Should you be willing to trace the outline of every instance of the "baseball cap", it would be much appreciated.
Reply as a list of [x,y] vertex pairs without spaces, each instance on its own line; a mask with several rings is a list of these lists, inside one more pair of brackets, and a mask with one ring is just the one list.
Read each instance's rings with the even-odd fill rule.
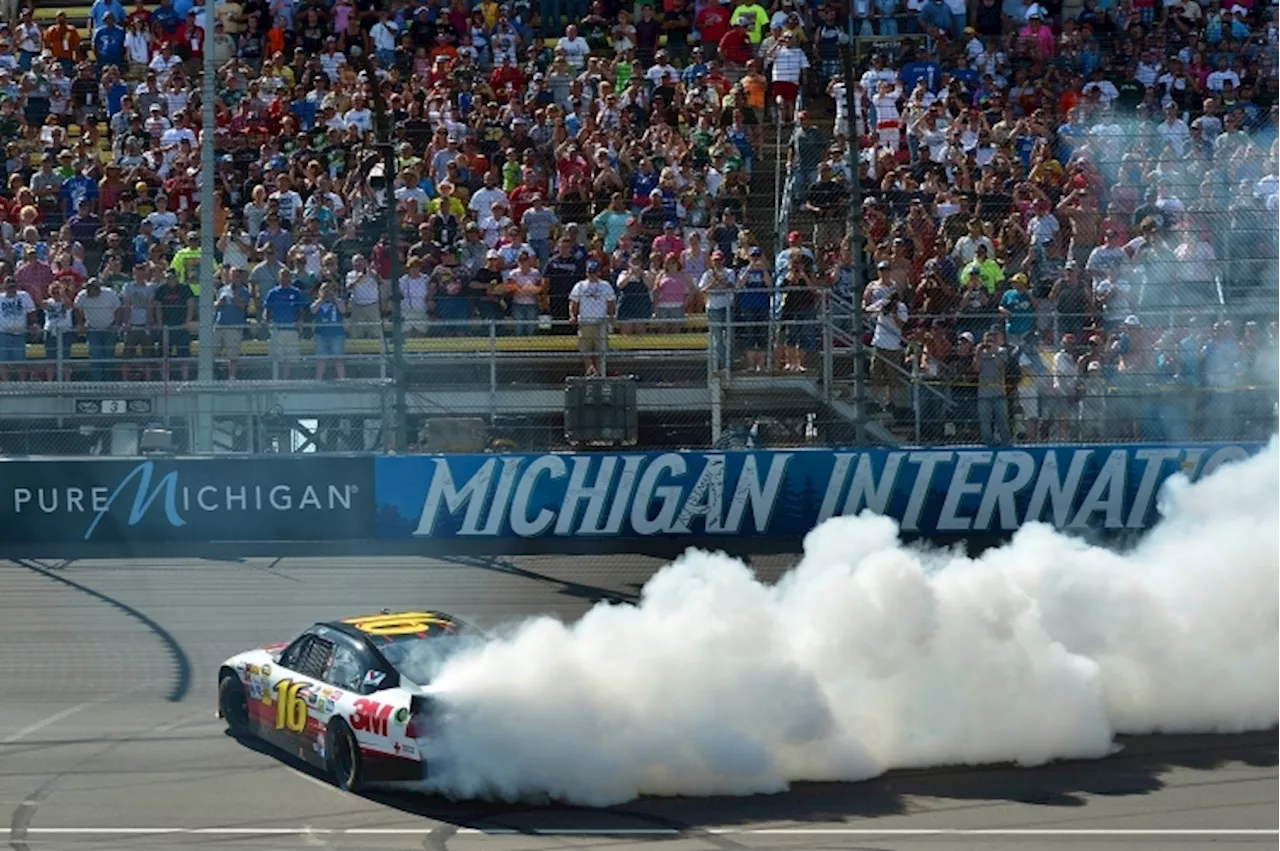
[[587,271],[598,271],[600,267],[600,263],[595,260],[589,260],[586,265]]
[[892,265],[888,262],[890,261],[882,260],[877,263],[877,269],[880,270],[889,269]]
[[1131,314],[1126,317],[1123,324],[1130,327],[1136,327],[1141,325],[1139,317]]
[[789,242],[801,242],[803,238],[799,231],[791,231],[787,238]]
[[1076,344],[1076,336],[1071,333],[1067,333],[1062,336],[1061,342],[1065,345],[1072,344]]
[[971,343],[975,342],[975,338],[973,334],[969,331],[965,331],[959,335],[958,339],[966,340]]
[[749,256],[762,256],[763,252],[762,248],[758,246],[753,246],[749,251]]
[[486,260],[498,259],[502,259],[502,256],[500,252],[496,250],[489,250],[486,254]]

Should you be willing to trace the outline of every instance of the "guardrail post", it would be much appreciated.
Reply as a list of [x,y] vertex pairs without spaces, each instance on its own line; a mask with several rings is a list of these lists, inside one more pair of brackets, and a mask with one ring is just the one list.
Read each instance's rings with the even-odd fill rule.
[[922,417],[920,391],[920,367],[919,356],[912,358],[911,388],[912,396],[912,404],[914,415],[914,429],[915,443],[920,444],[922,431]]
[[711,446],[718,446],[723,430],[723,385],[719,376],[714,374],[709,377],[708,387],[710,392],[711,438]]
[[488,370],[490,405],[490,427],[496,426],[497,408],[497,348],[496,344],[497,338],[497,320],[490,318],[488,324],[489,349]]
[[725,319],[723,331],[723,341],[725,361],[722,365],[724,375],[729,378],[732,374],[732,368],[734,361],[734,347],[733,314],[735,301],[731,300],[725,312]]
[[833,320],[829,295],[824,295],[820,302],[822,335],[822,378],[824,399],[829,402],[833,394],[834,358],[833,349],[834,337],[832,324]]

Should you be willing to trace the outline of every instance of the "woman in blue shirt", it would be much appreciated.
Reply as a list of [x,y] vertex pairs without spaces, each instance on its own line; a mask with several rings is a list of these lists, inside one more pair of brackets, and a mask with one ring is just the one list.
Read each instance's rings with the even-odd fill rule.
[[335,376],[339,379],[345,378],[345,363],[342,358],[345,345],[344,318],[348,311],[347,306],[338,293],[338,288],[331,281],[321,285],[318,296],[309,308],[313,318],[316,365],[315,378],[319,380],[324,378],[327,366],[331,361],[334,366]]
[[770,309],[773,287],[773,280],[762,250],[758,245],[749,249],[749,261],[747,267],[740,272],[737,279],[739,292],[732,324],[742,324],[742,339],[747,361],[753,372],[761,372],[765,366],[765,354],[768,345]]

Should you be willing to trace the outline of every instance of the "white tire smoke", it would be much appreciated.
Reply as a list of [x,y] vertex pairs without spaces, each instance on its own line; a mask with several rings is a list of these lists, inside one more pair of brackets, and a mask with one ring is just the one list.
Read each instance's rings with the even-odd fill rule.
[[1221,468],[1197,484],[1173,478],[1162,492],[1162,523],[1132,550],[1117,554],[1034,524],[978,559],[903,547],[892,520],[868,515],[831,520],[807,535],[802,562],[774,586],[762,585],[740,561],[693,550],[651,578],[637,606],[598,605],[572,626],[541,617],[447,663],[433,687],[446,712],[440,735],[428,752],[432,789],[453,796],[613,805],[643,794],[697,795],[775,792],[798,780],[860,780],[896,768],[1012,761],[1023,765],[1107,755],[1116,733],[1242,731],[1277,723],[1280,451],[1274,439],[1265,453]]

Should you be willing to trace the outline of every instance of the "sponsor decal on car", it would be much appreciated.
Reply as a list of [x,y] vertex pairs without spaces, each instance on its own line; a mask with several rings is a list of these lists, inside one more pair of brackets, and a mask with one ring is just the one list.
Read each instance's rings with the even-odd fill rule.
[[386,736],[388,732],[388,720],[391,716],[393,708],[390,704],[385,704],[364,698],[354,701],[355,711],[352,715],[350,721],[352,728],[357,731],[367,732],[376,736]]

